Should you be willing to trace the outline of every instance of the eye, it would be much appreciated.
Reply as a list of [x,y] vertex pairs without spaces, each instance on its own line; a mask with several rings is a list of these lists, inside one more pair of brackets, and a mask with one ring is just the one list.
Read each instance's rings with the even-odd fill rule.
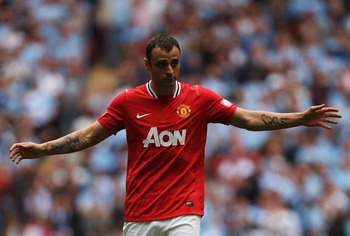
[[171,66],[174,67],[178,65],[179,61],[178,60],[174,60],[171,62]]
[[164,61],[161,61],[157,63],[157,66],[160,67],[164,67],[168,64]]

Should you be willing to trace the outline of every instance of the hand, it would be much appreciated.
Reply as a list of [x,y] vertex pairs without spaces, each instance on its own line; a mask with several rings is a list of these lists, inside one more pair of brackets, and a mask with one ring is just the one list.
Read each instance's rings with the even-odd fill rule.
[[17,143],[13,145],[10,149],[10,158],[14,163],[16,160],[16,164],[19,164],[20,161],[24,159],[33,159],[42,156],[40,149],[40,145],[35,143],[29,142],[25,142],[23,143]]
[[340,114],[334,113],[339,111],[338,109],[331,107],[325,107],[325,103],[321,105],[313,106],[306,110],[304,113],[302,120],[302,125],[307,126],[320,126],[327,129],[331,129],[331,126],[327,125],[326,123],[336,124],[339,123],[335,120],[330,118],[339,118],[343,117]]

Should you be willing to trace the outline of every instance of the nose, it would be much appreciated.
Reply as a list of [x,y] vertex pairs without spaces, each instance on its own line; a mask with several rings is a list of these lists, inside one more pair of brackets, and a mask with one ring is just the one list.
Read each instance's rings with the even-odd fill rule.
[[173,74],[174,72],[173,67],[170,65],[168,65],[167,74]]

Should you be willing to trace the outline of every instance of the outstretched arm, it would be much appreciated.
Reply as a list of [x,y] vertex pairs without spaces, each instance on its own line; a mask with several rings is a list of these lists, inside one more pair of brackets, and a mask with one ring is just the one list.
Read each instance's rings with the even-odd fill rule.
[[255,131],[272,130],[289,128],[299,126],[301,125],[310,127],[315,126],[319,126],[328,129],[332,129],[327,123],[333,124],[337,124],[338,122],[331,118],[341,118],[342,116],[337,113],[338,109],[330,107],[326,107],[323,103],[322,105],[313,106],[303,112],[289,113],[281,113],[262,111],[253,111],[240,108],[237,108],[230,122],[231,125],[235,126],[249,130]]
[[40,157],[46,155],[50,155],[63,154],[75,152],[85,149],[94,145],[109,137],[112,134],[107,130],[97,121],[88,127],[74,132],[58,139],[44,143],[40,144],[32,143],[33,142],[15,143],[10,149],[10,159],[18,164],[21,160],[26,159],[32,159]]

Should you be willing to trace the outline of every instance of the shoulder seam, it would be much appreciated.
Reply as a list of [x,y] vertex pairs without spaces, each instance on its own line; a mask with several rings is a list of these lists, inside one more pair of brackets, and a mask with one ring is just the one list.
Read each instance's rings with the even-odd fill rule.
[[196,85],[194,86],[197,96],[200,96],[201,92],[200,91],[200,86],[198,85]]
[[130,89],[127,89],[123,92],[125,92],[126,101],[128,101],[129,100],[128,95]]

